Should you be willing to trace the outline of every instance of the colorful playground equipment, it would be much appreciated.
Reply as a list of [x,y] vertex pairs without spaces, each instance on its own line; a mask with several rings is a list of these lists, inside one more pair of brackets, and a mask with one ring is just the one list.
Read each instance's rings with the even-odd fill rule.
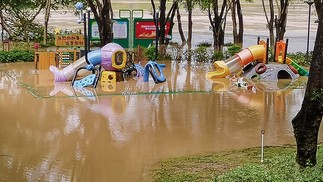
[[268,43],[258,38],[258,45],[251,46],[245,49],[233,56],[223,61],[217,61],[214,63],[215,71],[211,71],[207,73],[205,77],[210,80],[214,78],[224,78],[229,75],[236,74],[242,72],[242,76],[248,79],[257,79],[267,81],[274,81],[280,79],[290,79],[294,80],[301,76],[307,76],[308,72],[292,60],[286,56],[287,52],[288,38],[286,43],[282,40],[276,41],[274,54],[275,59],[275,63],[268,63]]
[[[143,76],[145,82],[149,82],[149,74],[151,75],[155,83],[157,84],[165,81],[166,79],[161,68],[166,66],[156,63],[158,47],[158,41],[159,35],[158,26],[156,26],[156,50],[155,59],[148,62],[143,69],[139,63],[136,67],[130,58],[128,60],[127,54],[122,46],[116,43],[109,43],[102,47],[101,49],[92,51],[88,50],[90,47],[90,41],[87,35],[87,21],[89,22],[90,18],[89,11],[87,16],[84,12],[82,22],[80,16],[80,22],[84,24],[84,38],[85,56],[67,65],[60,70],[60,69],[53,65],[49,67],[50,71],[54,74],[54,78],[55,82],[63,82],[72,80],[71,86],[81,88],[91,86],[96,87],[100,79],[103,90],[108,91],[114,91],[115,82],[122,79],[117,79],[120,74],[123,81],[125,77],[131,77],[134,73],[143,72],[140,76]],[[79,2],[76,6],[78,11],[82,12],[83,4]],[[156,20],[155,25],[158,25],[158,14],[156,14]],[[103,67],[104,71],[100,72]]]
[[[110,71],[115,71],[124,67],[127,60],[126,52],[125,51],[119,44],[113,43],[109,43],[102,47],[101,49],[92,51],[87,54],[87,58],[89,63],[87,63],[86,58],[86,56],[81,57],[80,59],[72,63],[66,67],[61,70],[54,66],[50,66],[49,68],[52,72],[54,75],[55,82],[62,82],[71,81],[73,78],[76,72],[78,72],[78,77],[86,76],[87,70],[90,71],[97,65],[101,65],[105,70]],[[86,70],[85,71],[78,70],[81,68],[85,68]]]

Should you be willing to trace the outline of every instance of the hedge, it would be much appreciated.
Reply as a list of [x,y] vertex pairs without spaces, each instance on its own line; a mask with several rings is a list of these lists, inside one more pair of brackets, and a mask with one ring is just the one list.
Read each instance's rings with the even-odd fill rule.
[[1,63],[14,62],[30,62],[34,61],[34,52],[32,51],[27,51],[14,50],[10,51],[0,51],[0,61]]

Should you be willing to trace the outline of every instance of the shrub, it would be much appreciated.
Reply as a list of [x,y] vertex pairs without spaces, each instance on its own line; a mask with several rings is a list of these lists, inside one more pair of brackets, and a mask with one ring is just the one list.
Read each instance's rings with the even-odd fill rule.
[[13,50],[11,51],[0,51],[0,61],[1,63],[12,62],[30,62],[34,61],[34,53],[30,51],[23,51],[17,50]]
[[288,53],[287,56],[288,57],[290,58],[298,64],[302,66],[309,66],[312,58],[312,53],[313,52],[309,53],[309,58],[307,59],[306,53],[298,52],[294,53]]
[[200,46],[196,49],[195,49],[194,53],[194,57],[197,62],[209,62],[210,58],[210,57],[207,51],[207,48],[203,46]]
[[237,45],[234,44],[228,47],[228,52],[229,56],[232,56],[241,51],[241,47]]
[[[148,59],[149,60],[153,60],[155,57],[156,51],[156,47],[155,46],[151,46],[147,48],[145,54],[145,55]],[[157,58],[158,60],[158,56],[157,54]]]
[[215,61],[219,61],[224,59],[224,56],[222,52],[220,51],[215,51],[212,56],[212,58],[211,58],[213,62]]

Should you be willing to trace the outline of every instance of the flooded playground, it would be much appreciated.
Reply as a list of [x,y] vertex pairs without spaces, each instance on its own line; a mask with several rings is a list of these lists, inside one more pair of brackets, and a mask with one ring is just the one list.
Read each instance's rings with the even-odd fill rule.
[[[302,76],[293,81],[284,78],[276,82],[253,82],[254,90],[236,89],[227,78],[217,78],[208,80],[204,77],[212,68],[211,64],[194,63],[169,61],[164,63],[163,72],[166,78],[165,82],[157,84],[150,78],[147,83],[141,78],[132,78],[106,86],[100,84],[95,88],[90,87],[78,88],[71,87],[71,82],[54,82],[54,77],[49,69],[35,69],[35,63],[0,63],[0,181],[129,181],[133,182],[152,181],[150,170],[152,166],[160,160],[182,156],[203,154],[252,147],[259,147],[261,143],[261,131],[265,130],[264,141],[265,146],[295,144],[291,121],[300,109],[305,91],[307,76]],[[286,36],[289,40],[288,50],[292,52],[304,51],[307,33],[307,7],[303,2],[294,4],[289,12]],[[246,13],[245,26],[244,47],[255,45],[258,37],[269,37],[260,3],[255,5],[243,4]],[[196,10],[194,17],[194,31],[193,40],[194,44],[213,38],[206,15]],[[65,14],[53,13],[50,26],[59,27],[63,25],[73,30],[79,29],[83,26],[76,23],[78,17],[71,13]],[[116,9],[149,7],[149,1],[118,1],[112,3]],[[313,47],[316,25],[312,20],[310,40],[310,51]],[[230,42],[231,30],[227,28],[226,42]],[[179,41],[179,37],[174,30],[173,41]],[[319,142],[323,141],[322,125],[319,136]],[[184,31],[188,22],[183,18]]]
[[[0,96],[1,100],[0,145],[0,180],[5,181],[151,181],[149,168],[154,164],[163,159],[187,155],[202,154],[234,149],[260,146],[261,136],[261,130],[265,130],[265,146],[289,144],[295,144],[291,121],[300,108],[303,98],[307,77],[301,77],[292,83],[287,80],[274,83],[270,86],[258,83],[256,92],[237,90],[231,90],[228,79],[216,79],[212,81],[205,80],[205,74],[211,69],[209,64],[193,64],[173,62],[167,62],[164,71],[167,81],[156,85],[151,78],[146,83],[139,79],[134,79],[118,82],[108,91],[103,91],[100,85],[95,89],[91,87],[80,89],[74,89],[69,82],[54,83],[53,76],[48,69],[36,70],[34,63],[22,63],[0,64]],[[319,141],[323,141],[323,135],[320,131]]]

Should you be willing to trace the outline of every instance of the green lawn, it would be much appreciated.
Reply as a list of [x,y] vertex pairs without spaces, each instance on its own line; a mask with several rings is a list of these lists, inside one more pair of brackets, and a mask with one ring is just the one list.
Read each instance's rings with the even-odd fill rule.
[[247,149],[230,151],[206,155],[200,156],[194,156],[175,158],[160,162],[152,167],[152,180],[158,182],[163,182],[204,181],[223,181],[227,182],[256,181],[275,181],[279,182],[284,181],[323,181],[323,154],[322,145],[319,146],[317,159],[318,163],[315,167],[300,170],[295,160],[296,151],[296,147],[292,146],[268,147],[264,147],[264,161],[260,162],[261,156],[261,148],[251,148]]

